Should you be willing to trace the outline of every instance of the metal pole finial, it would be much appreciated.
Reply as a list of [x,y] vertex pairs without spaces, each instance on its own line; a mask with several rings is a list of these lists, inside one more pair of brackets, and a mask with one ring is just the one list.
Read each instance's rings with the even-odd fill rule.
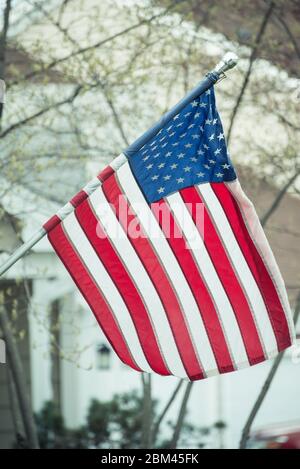
[[214,70],[218,75],[223,75],[226,71],[231,69],[231,68],[235,67],[238,61],[238,57],[235,53],[231,52],[227,52],[222,59],[217,65]]

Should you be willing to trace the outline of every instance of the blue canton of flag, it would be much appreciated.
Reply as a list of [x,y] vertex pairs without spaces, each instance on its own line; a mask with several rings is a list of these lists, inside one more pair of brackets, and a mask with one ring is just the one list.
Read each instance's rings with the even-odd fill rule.
[[214,89],[212,87],[203,94],[192,101],[135,154],[129,158],[129,162],[136,179],[148,202],[152,203],[177,191],[201,183],[222,182],[236,180],[236,175],[228,154],[221,121],[216,108]]

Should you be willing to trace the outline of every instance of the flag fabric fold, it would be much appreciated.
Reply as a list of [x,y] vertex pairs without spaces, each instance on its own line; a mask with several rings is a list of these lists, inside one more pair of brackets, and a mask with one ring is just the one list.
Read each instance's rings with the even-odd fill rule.
[[114,350],[122,361],[135,370],[175,376],[191,380],[201,379],[253,365],[273,357],[293,343],[295,334],[286,292],[283,280],[254,208],[242,189],[227,151],[222,125],[216,107],[214,92],[213,87],[192,101],[136,153],[127,158],[123,153],[117,158],[44,225],[51,243],[81,292]]

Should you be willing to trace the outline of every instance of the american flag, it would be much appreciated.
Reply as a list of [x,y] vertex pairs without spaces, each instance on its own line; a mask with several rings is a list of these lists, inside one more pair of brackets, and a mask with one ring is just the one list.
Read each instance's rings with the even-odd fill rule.
[[275,356],[278,352],[290,346],[294,340],[294,330],[284,283],[269,245],[252,204],[242,190],[227,151],[222,125],[216,108],[214,91],[211,87],[207,92],[193,100],[138,151],[127,158],[124,153],[119,156],[44,225],[51,243],[90,307],[111,345],[121,360],[135,370],[175,376],[191,380],[196,380],[250,366]]

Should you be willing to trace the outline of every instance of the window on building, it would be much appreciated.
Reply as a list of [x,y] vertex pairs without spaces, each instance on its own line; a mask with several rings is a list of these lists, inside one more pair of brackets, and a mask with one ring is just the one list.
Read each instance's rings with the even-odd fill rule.
[[97,347],[96,364],[97,369],[102,370],[108,370],[111,366],[111,351],[109,347],[105,344],[101,344]]

